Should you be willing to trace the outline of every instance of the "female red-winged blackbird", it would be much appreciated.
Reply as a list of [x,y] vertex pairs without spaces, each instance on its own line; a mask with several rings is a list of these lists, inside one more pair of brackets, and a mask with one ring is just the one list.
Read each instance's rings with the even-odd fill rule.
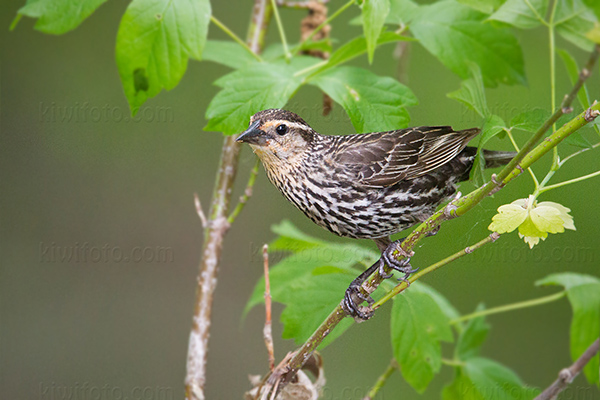
[[[405,274],[404,279],[414,271],[408,263],[409,255],[402,261],[395,260],[391,253],[400,250],[400,241],[391,242],[390,236],[428,218],[442,202],[455,195],[457,182],[468,179],[477,149],[465,145],[481,131],[477,128],[454,132],[450,126],[418,127],[392,131],[340,136],[328,136],[317,133],[302,118],[291,112],[278,109],[270,109],[259,112],[251,117],[249,128],[238,137],[237,141],[248,143],[263,163],[269,179],[282,193],[291,202],[315,223],[340,236],[373,239],[382,253],[382,258],[352,282],[342,303],[346,312],[355,317],[366,319],[372,315],[360,310],[355,301],[374,301],[360,291],[360,286],[377,268],[385,278],[391,277],[384,272],[384,264]],[[484,151],[487,168],[507,164],[515,153],[507,152]]]

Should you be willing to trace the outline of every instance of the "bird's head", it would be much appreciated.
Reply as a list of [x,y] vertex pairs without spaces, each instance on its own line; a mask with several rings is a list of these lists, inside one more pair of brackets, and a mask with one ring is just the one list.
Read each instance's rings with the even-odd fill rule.
[[310,150],[311,145],[317,133],[299,116],[289,111],[277,109],[270,109],[256,113],[251,117],[249,128],[237,137],[238,142],[248,143],[259,157],[267,169],[278,169],[298,165]]

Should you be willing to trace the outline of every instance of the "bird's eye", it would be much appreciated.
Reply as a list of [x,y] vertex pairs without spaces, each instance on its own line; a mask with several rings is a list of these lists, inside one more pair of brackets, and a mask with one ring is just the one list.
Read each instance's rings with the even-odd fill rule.
[[287,133],[288,129],[287,125],[283,124],[276,126],[276,132],[280,135],[284,135]]

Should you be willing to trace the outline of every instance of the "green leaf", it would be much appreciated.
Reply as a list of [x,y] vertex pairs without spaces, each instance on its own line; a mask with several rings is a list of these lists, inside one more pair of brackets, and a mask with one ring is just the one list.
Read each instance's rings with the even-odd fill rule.
[[[325,65],[310,76],[310,78],[322,72],[338,65],[349,61],[367,52],[367,43],[365,38],[361,36],[346,43],[332,53],[326,65]],[[411,41],[415,39],[390,32],[382,32],[377,42],[377,46],[387,43],[402,41]]]
[[369,63],[372,63],[376,46],[387,16],[390,10],[390,0],[364,0],[362,6],[362,13],[363,29],[368,51],[368,55]]
[[[594,341],[598,339],[600,330],[600,279],[588,275],[572,273],[559,273],[552,274],[543,279],[536,282],[536,285],[562,285],[567,291],[567,295],[573,311],[573,318],[571,322],[570,335],[570,340],[571,356],[573,361],[577,360],[583,353]],[[584,373],[588,381],[592,384],[599,384],[600,357],[597,353],[584,368]]]
[[324,246],[328,243],[326,242],[308,235],[301,231],[288,220],[284,220],[279,223],[271,226],[271,231],[279,236],[279,237],[269,244],[269,251],[289,251],[296,252],[320,246]]
[[562,0],[557,3],[554,22],[556,27],[556,31],[565,39],[586,51],[591,51],[594,45],[592,41],[586,37],[586,33],[592,29],[597,19],[593,12],[580,0]]
[[405,107],[417,104],[417,99],[409,88],[389,77],[380,77],[365,69],[344,66],[329,70],[316,76],[310,83],[315,84],[345,109],[358,133],[399,129],[407,126],[410,119]]
[[418,5],[411,0],[390,0],[390,11],[386,19],[386,23],[397,25],[405,25],[410,23],[413,16],[419,7]]
[[508,28],[498,28],[489,23],[485,23],[486,15],[453,0],[446,0],[427,6],[420,7],[411,24],[410,29],[414,35],[428,51],[436,57],[447,67],[463,79],[467,79],[469,75],[468,63],[473,62],[480,66],[485,85],[489,87],[495,87],[499,83],[508,84],[525,83],[524,63],[520,45],[515,37]]
[[476,112],[483,118],[490,116],[490,112],[488,108],[484,88],[483,80],[479,66],[471,62],[469,66],[472,72],[472,77],[461,82],[460,90],[455,91],[447,94],[448,97],[457,100]]
[[223,89],[211,100],[206,112],[206,118],[210,120],[204,129],[208,131],[220,131],[227,135],[237,134],[247,127],[250,116],[259,111],[269,108],[282,108],[303,82],[302,78],[294,76],[294,73],[320,61],[318,58],[302,56],[293,58],[289,65],[283,60],[267,63],[252,63],[243,68],[228,74],[218,79],[215,84]]
[[[455,351],[457,359],[464,361],[479,355],[480,349],[488,334],[491,327],[486,322],[484,316],[470,319],[465,328],[459,337]],[[485,309],[484,304],[479,304],[475,311],[481,311]]]
[[505,127],[505,123],[499,116],[492,114],[485,119],[482,129],[478,146],[478,151],[472,168],[470,174],[470,178],[473,183],[479,186],[484,183],[484,177],[485,161],[483,157],[483,147],[488,140],[504,131]]
[[184,0],[132,0],[121,20],[117,36],[116,49],[116,60],[126,96],[134,115],[146,100],[156,95],[163,89],[170,90],[178,84],[186,70],[189,57],[200,59],[206,40],[211,12],[209,0],[188,1]]
[[486,399],[502,400],[531,399],[539,393],[538,389],[526,387],[518,376],[510,369],[492,360],[486,358],[477,357],[471,358],[466,361],[462,371],[469,379],[473,384],[472,390],[477,391],[479,395]]
[[40,31],[51,34],[62,34],[74,29],[97,9],[101,5],[107,0],[27,0],[25,6],[18,10],[18,14],[38,19],[34,27]]
[[486,400],[492,397],[485,397],[475,389],[474,384],[464,372],[462,368],[455,368],[455,376],[453,381],[449,384],[445,386],[442,392],[442,400]]
[[458,0],[458,2],[468,6],[480,12],[487,14],[491,14],[496,10],[503,4],[504,0]]
[[234,69],[239,69],[244,67],[251,63],[256,62],[256,60],[250,53],[237,43],[231,41],[211,40],[207,40],[202,56],[202,60],[210,61],[224,65]]
[[503,22],[514,26],[521,29],[528,29],[536,27],[542,24],[548,8],[548,0],[507,0],[489,19]]
[[517,115],[512,118],[510,123],[511,129],[514,128],[530,132],[536,132],[542,125],[552,114],[548,111],[540,108],[536,108],[531,110],[521,113]]
[[441,341],[452,341],[453,337],[449,324],[449,319],[434,298],[426,291],[420,287],[424,284],[412,283],[410,289],[394,299],[392,310],[391,327],[391,338],[395,358],[400,366],[400,370],[404,378],[417,392],[421,393],[425,390],[435,374],[439,372],[441,365]]

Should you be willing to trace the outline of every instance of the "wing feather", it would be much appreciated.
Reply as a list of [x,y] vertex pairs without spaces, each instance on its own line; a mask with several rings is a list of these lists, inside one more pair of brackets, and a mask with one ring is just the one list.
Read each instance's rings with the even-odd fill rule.
[[363,184],[375,186],[389,186],[401,180],[413,179],[426,174],[443,165],[457,156],[466,146],[469,141],[481,131],[476,128],[460,131],[454,131],[450,126],[439,126],[437,127],[418,127],[401,130],[365,134],[346,137],[338,142],[335,160],[344,167],[356,171],[357,179]]

